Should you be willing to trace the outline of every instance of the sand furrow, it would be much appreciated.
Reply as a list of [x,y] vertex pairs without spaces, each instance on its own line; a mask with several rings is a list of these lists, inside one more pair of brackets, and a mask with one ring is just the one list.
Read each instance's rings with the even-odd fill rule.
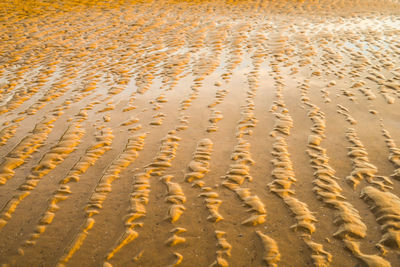
[[307,153],[310,158],[310,163],[314,170],[314,186],[313,190],[319,199],[336,211],[334,221],[335,224],[339,226],[338,230],[332,235],[342,240],[346,247],[350,249],[354,256],[369,265],[374,264],[378,266],[384,266],[389,264],[387,261],[378,255],[370,255],[362,253],[359,247],[361,242],[359,240],[366,237],[367,227],[362,220],[359,212],[341,193],[343,190],[337,181],[338,179],[335,175],[335,170],[329,165],[329,158],[325,149],[321,146],[321,142],[325,137],[325,133],[326,123],[325,114],[321,111],[319,107],[309,101],[307,97],[309,88],[308,84],[302,84],[300,88],[303,98],[303,104],[308,107],[308,116],[313,123],[308,140],[308,148]]
[[290,136],[290,131],[293,126],[293,121],[285,104],[282,92],[285,85],[280,76],[279,63],[285,55],[285,50],[287,37],[278,32],[270,37],[270,48],[274,57],[271,63],[273,68],[277,100],[273,104],[270,110],[275,116],[275,124],[270,134],[274,139],[271,153],[273,157],[271,161],[273,168],[272,175],[273,181],[268,184],[269,190],[279,196],[294,215],[296,220],[295,224],[290,227],[295,231],[300,232],[302,238],[311,251],[311,256],[316,266],[328,266],[332,260],[332,256],[329,252],[325,251],[322,245],[312,241],[312,235],[316,230],[315,223],[317,220],[308,207],[306,203],[302,202],[293,196],[296,192],[290,187],[297,181],[296,179],[286,141],[286,136]]
[[255,50],[252,56],[252,63],[253,69],[247,76],[248,89],[246,92],[245,104],[240,107],[241,116],[237,124],[236,133],[237,144],[235,146],[231,155],[231,160],[235,161],[230,164],[229,169],[223,177],[222,185],[234,192],[243,203],[244,207],[250,207],[247,211],[251,213],[248,218],[241,222],[242,225],[253,226],[264,224],[267,212],[264,204],[257,195],[253,194],[249,188],[242,187],[243,183],[247,180],[251,182],[253,178],[250,174],[250,166],[255,163],[251,156],[250,149],[250,142],[244,138],[246,136],[250,136],[253,132],[252,128],[256,127],[257,121],[254,113],[255,105],[254,101],[259,85],[260,74],[259,71],[261,64],[264,60],[264,53],[261,45],[265,38],[263,35],[258,35],[254,37]]
[[[26,160],[42,146],[47,139],[49,134],[52,132],[53,124],[63,115],[64,111],[69,108],[73,101],[78,101],[86,95],[75,95],[64,101],[62,105],[56,107],[51,110],[52,114],[47,116],[35,125],[31,135],[26,136],[5,156],[4,160],[1,164],[0,169],[0,185],[4,185],[7,181],[13,177],[15,172],[14,170],[26,162]],[[18,123],[5,128],[4,137],[2,137],[6,140],[12,137],[18,127]],[[93,104],[89,104],[76,115],[82,119],[76,121],[81,121],[87,118],[85,111],[92,108]],[[26,110],[27,115],[32,115]],[[23,120],[26,117],[22,117]]]
[[121,172],[126,168],[137,158],[139,154],[138,152],[143,149],[146,134],[137,134],[137,135],[130,137],[123,152],[118,157],[114,159],[110,166],[106,170],[98,182],[85,208],[86,216],[85,220],[81,227],[69,246],[65,251],[64,255],[59,260],[59,264],[66,264],[75,253],[82,245],[90,230],[94,226],[95,222],[93,217],[101,211],[102,205],[108,194],[112,189],[112,182],[119,178]]
[[400,90],[399,0],[217,0],[213,1],[195,0],[80,0],[45,1],[35,0],[2,0],[0,4],[0,213],[1,242],[0,263],[12,266],[43,266],[62,265],[85,266],[112,265],[225,266],[280,265],[317,266],[340,265],[397,266],[399,206],[400,151],[395,142],[400,138],[398,121]]
[[[37,239],[39,239],[41,234],[45,232],[47,226],[51,223],[60,207],[59,208],[59,203],[68,199],[69,194],[73,193],[70,189],[69,184],[73,182],[79,182],[80,178],[90,167],[94,165],[99,158],[107,151],[111,148],[111,144],[114,137],[110,128],[105,128],[99,127],[99,133],[95,136],[96,140],[95,144],[86,149],[85,155],[80,158],[70,170],[66,176],[61,180],[58,188],[49,199],[47,208],[39,220],[39,222],[34,231],[34,233],[30,234],[28,239],[24,241],[23,246],[31,246],[35,245]],[[52,215],[52,220],[46,220],[46,217]],[[23,253],[23,248],[20,248],[18,253]]]
[[25,182],[18,187],[19,193],[16,193],[7,203],[2,209],[0,223],[1,228],[3,228],[11,218],[13,214],[19,205],[30,193],[36,187],[40,180],[61,163],[69,154],[75,150],[78,144],[79,146],[80,140],[85,133],[85,131],[81,129],[81,125],[77,123],[73,123],[65,132],[60,139],[57,145],[50,149],[49,152],[44,155],[38,164],[31,171],[30,175],[26,177]]
[[[361,196],[369,205],[373,213],[375,214],[377,221],[381,226],[381,230],[383,234],[382,240],[379,242],[378,247],[384,251],[383,244],[393,248],[398,249],[399,245],[396,237],[398,230],[395,226],[391,228],[391,225],[395,225],[397,220],[396,215],[396,211],[399,207],[397,197],[388,191],[392,189],[393,182],[388,177],[377,175],[378,169],[368,162],[367,153],[364,148],[354,129],[349,128],[347,135],[349,141],[354,144],[355,150],[352,146],[350,149],[350,153],[354,152],[356,149],[364,152],[364,155],[355,155],[353,162],[354,169],[351,175],[351,182],[355,181],[358,183],[363,177],[364,179],[373,186],[367,186],[362,189]],[[388,218],[381,220],[382,216]]]
[[32,132],[32,135],[28,136],[22,139],[16,147],[6,155],[2,163],[0,168],[1,180],[0,184],[3,185],[10,179],[14,176],[15,171],[14,170],[24,163],[26,159],[28,159],[31,154],[37,151],[38,148],[43,145],[52,129],[53,123],[57,120],[59,116],[54,115],[44,119],[35,126]]
[[[174,131],[171,131],[162,139],[159,151],[153,160],[153,162],[149,164],[144,168],[144,172],[136,174],[133,179],[133,185],[132,192],[130,196],[130,207],[128,213],[124,219],[125,231],[118,239],[115,245],[110,250],[108,254],[106,255],[105,260],[107,264],[124,246],[130,243],[138,237],[139,235],[136,228],[140,227],[144,224],[135,221],[146,216],[146,205],[147,205],[150,192],[150,185],[149,180],[151,176],[159,176],[163,175],[164,171],[171,166],[171,161],[175,158],[176,152],[180,138],[174,135]],[[177,221],[185,208],[182,204],[182,196],[177,196],[179,204],[172,204],[168,213],[168,219],[172,222]],[[175,242],[180,242],[173,239],[167,243],[170,244],[175,244]]]

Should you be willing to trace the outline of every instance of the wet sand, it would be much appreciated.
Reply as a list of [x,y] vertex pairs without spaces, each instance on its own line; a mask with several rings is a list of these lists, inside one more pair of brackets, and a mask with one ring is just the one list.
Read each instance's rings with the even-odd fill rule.
[[3,1],[0,5],[0,241],[0,263],[4,266],[353,266],[400,266],[400,83],[400,2],[371,0],[303,1],[166,1],[60,1],[56,3]]

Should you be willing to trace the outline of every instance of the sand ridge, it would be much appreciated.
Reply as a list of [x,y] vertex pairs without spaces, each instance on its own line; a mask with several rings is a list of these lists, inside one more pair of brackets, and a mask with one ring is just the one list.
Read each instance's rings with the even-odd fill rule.
[[182,1],[178,0],[148,1],[124,0],[46,1],[30,0],[26,1],[3,1],[0,6],[0,167],[0,263],[6,266],[247,266],[397,266],[400,241],[400,149],[397,145],[400,135],[399,118],[400,78],[399,46],[400,2],[393,0],[328,0],[280,1],[270,0]]

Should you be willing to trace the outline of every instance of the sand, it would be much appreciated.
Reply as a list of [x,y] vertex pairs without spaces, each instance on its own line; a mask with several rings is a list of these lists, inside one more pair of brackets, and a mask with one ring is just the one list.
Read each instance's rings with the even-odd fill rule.
[[0,232],[0,263],[4,266],[363,266],[400,266],[400,122],[400,2],[386,0],[220,1],[36,1],[3,1],[0,5]]

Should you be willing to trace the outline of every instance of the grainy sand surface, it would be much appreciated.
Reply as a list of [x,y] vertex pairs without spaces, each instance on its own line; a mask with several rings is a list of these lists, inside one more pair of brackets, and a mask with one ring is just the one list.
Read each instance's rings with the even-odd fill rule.
[[400,63],[400,2],[377,0],[229,1],[38,1],[1,1],[0,9],[0,265],[5,266],[371,266],[400,266],[400,146]]

